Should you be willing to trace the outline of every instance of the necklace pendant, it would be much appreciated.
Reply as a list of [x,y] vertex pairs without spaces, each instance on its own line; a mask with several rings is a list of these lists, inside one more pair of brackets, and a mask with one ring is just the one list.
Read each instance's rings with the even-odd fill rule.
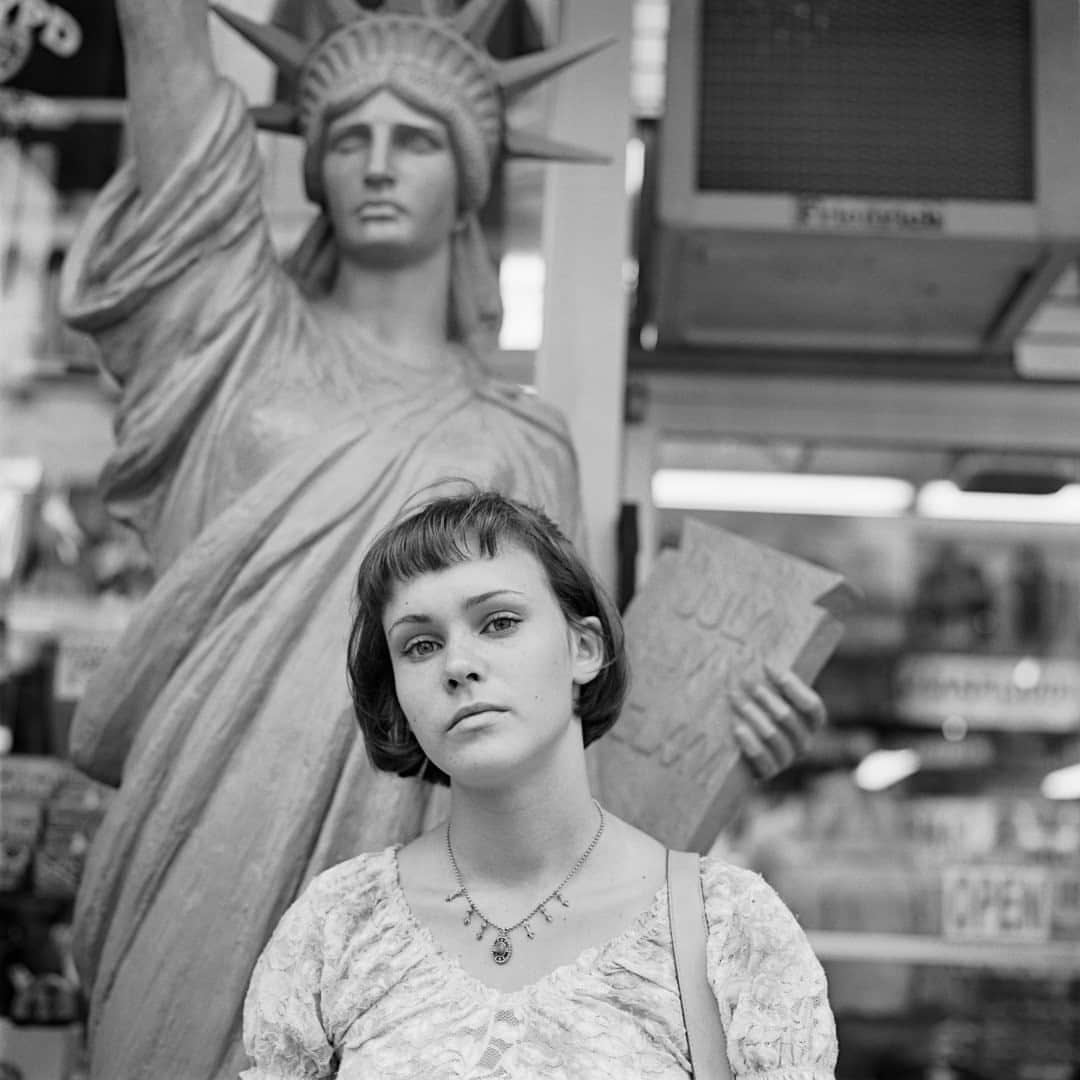
[[492,960],[498,965],[505,965],[511,958],[513,954],[512,946],[508,937],[501,934],[492,942],[491,949]]

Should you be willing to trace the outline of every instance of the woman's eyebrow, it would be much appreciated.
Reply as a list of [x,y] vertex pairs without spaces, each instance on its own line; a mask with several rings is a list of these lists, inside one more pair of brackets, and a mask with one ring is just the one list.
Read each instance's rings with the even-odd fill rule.
[[525,594],[518,590],[507,588],[493,590],[470,597],[465,601],[465,608],[471,608],[477,606],[493,598],[504,595],[524,596]]
[[[522,597],[526,595],[518,589],[503,588],[488,591],[468,597],[463,604],[465,609],[470,609],[480,605],[489,600],[502,596],[515,596]],[[432,616],[422,612],[412,612],[403,615],[393,621],[387,629],[386,634],[390,633],[400,625],[414,625],[427,623],[432,621]]]

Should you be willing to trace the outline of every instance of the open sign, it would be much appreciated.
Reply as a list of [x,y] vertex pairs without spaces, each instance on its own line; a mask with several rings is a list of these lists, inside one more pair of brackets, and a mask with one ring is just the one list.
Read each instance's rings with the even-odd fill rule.
[[1044,941],[1050,939],[1052,920],[1052,880],[1048,869],[1037,866],[997,865],[948,866],[943,872],[943,892],[942,931],[944,937],[954,940],[980,940],[1028,942]]

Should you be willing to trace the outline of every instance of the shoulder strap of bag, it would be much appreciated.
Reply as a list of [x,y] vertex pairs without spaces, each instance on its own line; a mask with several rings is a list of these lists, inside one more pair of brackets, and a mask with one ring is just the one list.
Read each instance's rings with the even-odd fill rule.
[[726,1044],[718,1007],[707,977],[706,936],[707,927],[701,886],[699,857],[696,853],[667,851],[668,904],[677,982],[681,1000],[694,1080],[732,1080],[726,1054]]

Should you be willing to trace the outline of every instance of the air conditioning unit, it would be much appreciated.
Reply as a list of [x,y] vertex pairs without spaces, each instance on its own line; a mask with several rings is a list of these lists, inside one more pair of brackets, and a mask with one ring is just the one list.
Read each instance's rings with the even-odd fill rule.
[[659,346],[973,356],[1004,354],[1080,248],[1080,6],[1076,0],[671,0],[666,104],[660,134],[654,297],[652,317]]

